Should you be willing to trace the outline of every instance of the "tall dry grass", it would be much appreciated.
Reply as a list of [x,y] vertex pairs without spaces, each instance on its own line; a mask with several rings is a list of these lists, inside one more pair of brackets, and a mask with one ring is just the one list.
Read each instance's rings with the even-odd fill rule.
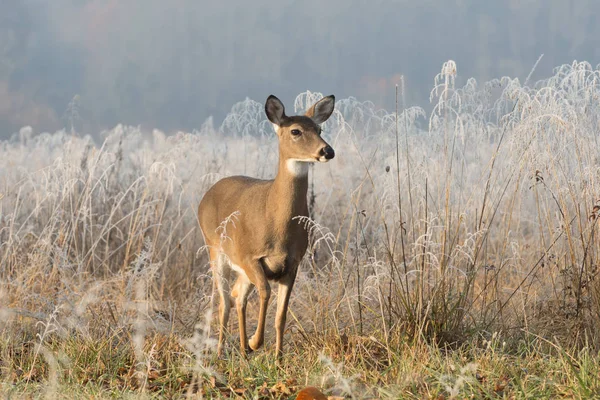
[[[287,351],[294,352],[302,341],[318,348],[328,348],[332,339],[342,346],[371,337],[383,360],[393,360],[390,343],[400,337],[409,341],[453,345],[475,338],[490,340],[494,334],[515,340],[533,335],[556,345],[600,348],[600,290],[597,221],[600,210],[599,164],[600,70],[584,62],[560,66],[551,78],[533,84],[506,77],[481,84],[470,78],[463,87],[456,87],[457,66],[451,61],[444,64],[431,92],[432,112],[404,105],[401,87],[397,98],[403,109],[390,113],[353,98],[337,101],[334,115],[324,126],[324,134],[338,155],[332,163],[311,167],[309,198],[312,218],[299,220],[311,231],[311,248],[303,261],[291,300]],[[278,155],[276,139],[259,103],[248,99],[234,106],[222,126],[216,129],[210,119],[198,131],[169,135],[121,125],[101,134],[101,141],[64,132],[32,134],[30,127],[0,144],[0,297],[2,380],[47,380],[50,390],[58,385],[57,371],[82,361],[67,350],[74,339],[96,347],[98,360],[108,347],[130,346],[133,351],[123,354],[139,389],[147,388],[154,370],[169,363],[159,346],[148,346],[146,339],[160,333],[168,338],[164,348],[177,350],[198,377],[220,374],[213,366],[212,282],[195,213],[203,193],[221,177],[236,174],[273,178]],[[322,95],[308,91],[297,97],[294,107],[299,113]]]

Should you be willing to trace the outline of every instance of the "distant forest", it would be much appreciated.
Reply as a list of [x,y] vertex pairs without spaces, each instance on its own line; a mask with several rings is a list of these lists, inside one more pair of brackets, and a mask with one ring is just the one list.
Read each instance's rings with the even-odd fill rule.
[[212,115],[218,124],[234,103],[249,97],[261,102],[273,92],[288,105],[298,93],[308,89],[342,97],[354,96],[391,110],[394,103],[394,85],[404,76],[407,84],[406,97],[409,104],[426,105],[433,80],[445,60],[456,60],[462,80],[474,75],[479,81],[506,75],[524,79],[541,54],[545,55],[535,76],[548,76],[556,65],[584,59],[595,65],[600,63],[600,23],[600,2],[594,0],[483,1],[479,0],[388,0],[274,1],[267,0],[210,2],[193,0],[120,0],[5,0],[0,3],[0,138],[6,138],[22,126],[31,124],[36,132],[72,127],[87,134],[122,123],[166,130],[193,130]]

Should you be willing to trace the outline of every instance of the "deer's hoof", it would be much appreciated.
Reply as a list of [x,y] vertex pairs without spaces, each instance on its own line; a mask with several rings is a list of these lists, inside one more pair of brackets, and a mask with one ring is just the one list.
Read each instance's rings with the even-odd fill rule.
[[253,351],[254,350],[247,345],[246,345],[239,350],[241,350],[241,354],[244,358],[248,358],[248,357]]
[[251,350],[257,350],[263,345],[263,341],[262,338],[259,338],[255,335],[254,335],[250,338],[249,342],[249,346]]

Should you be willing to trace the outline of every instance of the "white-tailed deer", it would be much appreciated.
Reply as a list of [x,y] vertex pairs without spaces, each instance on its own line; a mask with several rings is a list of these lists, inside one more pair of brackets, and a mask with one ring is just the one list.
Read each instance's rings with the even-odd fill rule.
[[[211,187],[200,202],[198,213],[199,222],[209,253],[214,277],[220,298],[218,355],[222,353],[232,300],[230,296],[235,297],[239,324],[241,351],[244,355],[248,349],[256,350],[263,344],[266,312],[271,293],[270,282],[279,283],[275,324],[276,334],[276,353],[279,360],[282,354],[282,342],[290,294],[297,274],[297,268],[306,251],[308,243],[308,233],[301,222],[293,217],[307,216],[308,162],[329,162],[334,156],[334,150],[321,137],[320,124],[327,120],[333,112],[335,100],[334,95],[323,98],[311,107],[304,116],[286,116],[283,104],[277,97],[270,95],[266,101],[265,112],[275,129],[279,142],[279,162],[277,175],[274,180],[264,180],[241,176],[224,178]],[[246,305],[253,285],[258,291],[260,307],[256,332],[248,342],[246,332]],[[235,283],[231,289],[231,270],[238,274]]]

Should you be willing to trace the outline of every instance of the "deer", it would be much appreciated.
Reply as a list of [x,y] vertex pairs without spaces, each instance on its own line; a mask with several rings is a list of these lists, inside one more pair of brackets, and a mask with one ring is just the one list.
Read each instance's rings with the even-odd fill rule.
[[[263,346],[267,308],[271,295],[271,283],[278,283],[277,307],[275,321],[277,363],[282,359],[283,338],[289,302],[299,265],[307,249],[309,240],[308,232],[299,217],[309,217],[307,200],[309,164],[318,162],[326,163],[335,157],[334,149],[321,137],[321,126],[334,112],[335,97],[331,95],[323,98],[310,107],[304,115],[287,116],[283,104],[277,97],[270,95],[265,102],[265,114],[272,124],[279,142],[279,158],[277,174],[271,181],[242,176],[232,176],[221,179],[205,193],[198,207],[198,220],[209,255],[213,278],[219,297],[219,335],[217,349],[218,357],[222,356],[229,316],[234,297],[239,325],[240,351],[243,356]],[[249,295],[255,287],[258,293],[259,303],[257,327],[252,337],[248,340],[246,330],[246,311]]]

